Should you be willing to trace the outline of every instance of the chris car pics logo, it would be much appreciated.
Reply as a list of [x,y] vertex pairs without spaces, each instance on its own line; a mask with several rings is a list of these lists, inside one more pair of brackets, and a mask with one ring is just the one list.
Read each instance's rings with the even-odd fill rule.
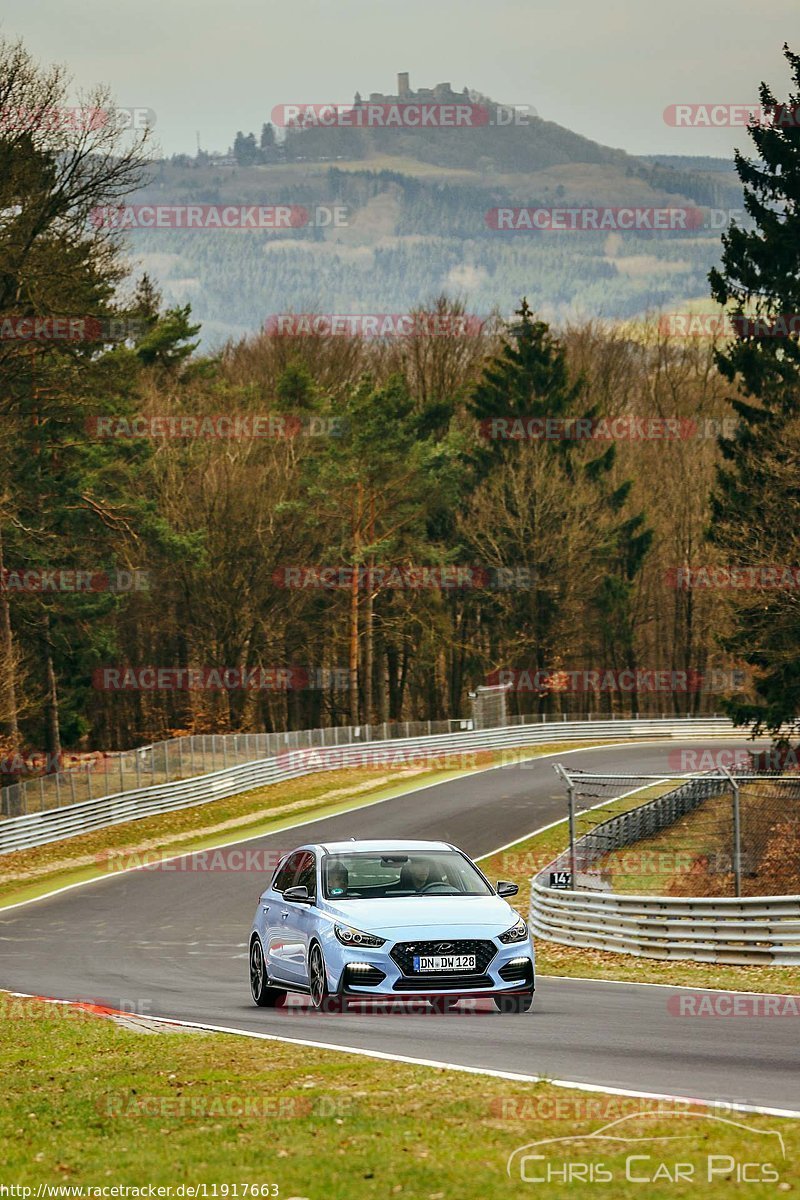
[[650,1112],[627,1115],[591,1131],[580,1131],[570,1136],[538,1140],[516,1148],[507,1159],[507,1176],[526,1184],[611,1183],[677,1185],[676,1194],[682,1194],[682,1187],[707,1184],[723,1179],[740,1184],[777,1184],[781,1178],[779,1165],[787,1159],[781,1132],[756,1128],[741,1121],[715,1115],[712,1111],[665,1112],[656,1107]]

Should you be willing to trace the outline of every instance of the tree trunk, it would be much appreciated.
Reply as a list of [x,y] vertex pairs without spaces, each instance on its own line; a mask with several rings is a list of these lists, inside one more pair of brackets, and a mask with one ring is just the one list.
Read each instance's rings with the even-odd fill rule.
[[[14,660],[14,649],[8,592],[0,586],[0,662],[4,663],[3,678],[0,678],[0,689],[5,695],[4,707],[8,714],[3,724],[14,749],[19,745],[19,732]],[[3,578],[4,566],[2,532],[0,529],[0,582]]]
[[[373,720],[374,625],[374,598],[373,585],[375,562],[375,557],[371,554],[368,566],[365,600],[365,618],[364,623],[365,643],[364,666],[364,708],[365,722],[370,725]],[[368,535],[368,543],[374,544],[375,501],[374,495],[370,497],[370,517]]]
[[45,720],[45,748],[52,761],[60,761],[62,750],[60,738],[60,729],[58,709],[58,694],[57,681],[53,663],[52,644],[50,634],[50,614],[45,611],[44,624],[44,638],[46,681]]
[[354,500],[353,519],[353,575],[351,587],[350,606],[349,673],[350,701],[350,719],[352,725],[359,725],[358,661],[359,657],[359,583],[362,486],[360,482],[357,486],[357,500]]

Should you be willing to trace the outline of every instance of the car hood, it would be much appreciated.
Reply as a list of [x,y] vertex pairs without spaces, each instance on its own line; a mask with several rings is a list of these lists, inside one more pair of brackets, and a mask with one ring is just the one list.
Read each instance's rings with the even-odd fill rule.
[[470,929],[491,930],[495,933],[502,932],[514,924],[517,914],[504,899],[496,896],[462,897],[412,897],[407,898],[345,901],[327,904],[329,912],[347,924],[367,932],[382,933],[398,929],[443,929],[453,936],[469,936]]

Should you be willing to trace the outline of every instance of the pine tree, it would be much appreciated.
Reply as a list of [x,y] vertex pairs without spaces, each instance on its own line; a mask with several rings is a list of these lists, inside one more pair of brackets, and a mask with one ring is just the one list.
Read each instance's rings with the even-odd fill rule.
[[[755,567],[797,562],[800,549],[796,532],[800,507],[800,488],[796,469],[800,445],[800,344],[796,334],[775,337],[787,315],[800,313],[800,56],[783,46],[795,87],[785,104],[778,101],[767,84],[761,83],[760,100],[768,121],[748,128],[757,157],[749,159],[737,151],[734,164],[744,189],[744,204],[753,228],[734,223],[723,236],[722,268],[709,273],[712,297],[732,309],[736,338],[716,354],[721,375],[738,385],[741,394],[731,401],[739,419],[735,437],[719,439],[722,457],[712,497],[709,538],[726,556],[726,566]],[[750,725],[755,733],[767,729],[774,733],[800,713],[800,621],[793,598],[780,590],[759,590],[737,594],[732,630],[723,642],[727,650],[756,669],[756,691],[749,699],[727,702],[726,707],[737,723]]]
[[[530,531],[527,547],[512,539],[515,553],[523,552],[524,561],[505,564],[532,568],[536,582],[529,593],[507,598],[501,607],[519,649],[534,656],[536,669],[549,669],[582,650],[577,640],[568,645],[563,640],[561,617],[572,587],[567,547],[572,526],[585,556],[587,508],[594,514],[584,592],[589,599],[582,621],[599,624],[600,641],[607,667],[635,667],[633,601],[635,583],[653,539],[643,515],[626,512],[631,483],[615,479],[616,448],[613,443],[597,451],[592,441],[555,435],[552,439],[508,440],[487,438],[474,457],[477,478],[500,505],[510,524]],[[586,380],[570,371],[565,348],[544,322],[535,318],[525,299],[496,356],[488,363],[470,402],[471,413],[484,424],[484,434],[492,434],[491,418],[538,418],[557,422],[594,421],[601,413],[586,397]],[[539,459],[539,494],[523,494],[508,474],[507,465],[526,456]],[[490,539],[500,545],[503,538],[499,530]],[[563,540],[557,531],[558,520],[564,521]],[[532,469],[528,479],[537,479],[537,468]]]

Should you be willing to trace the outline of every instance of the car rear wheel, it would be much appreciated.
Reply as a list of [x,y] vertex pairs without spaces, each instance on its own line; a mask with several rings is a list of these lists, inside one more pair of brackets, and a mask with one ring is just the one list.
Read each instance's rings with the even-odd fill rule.
[[493,998],[495,1006],[501,1013],[523,1013],[529,1011],[532,1005],[534,994],[532,990],[527,992],[508,995],[495,995]]
[[344,1006],[342,997],[329,991],[327,985],[327,978],[322,950],[318,944],[314,943],[310,949],[308,961],[308,971],[311,1003],[314,1009],[319,1012],[341,1012]]
[[260,1007],[280,1007],[286,1002],[286,992],[269,984],[265,961],[260,939],[254,938],[251,944],[249,960],[250,966],[250,983],[251,993],[254,1003]]

